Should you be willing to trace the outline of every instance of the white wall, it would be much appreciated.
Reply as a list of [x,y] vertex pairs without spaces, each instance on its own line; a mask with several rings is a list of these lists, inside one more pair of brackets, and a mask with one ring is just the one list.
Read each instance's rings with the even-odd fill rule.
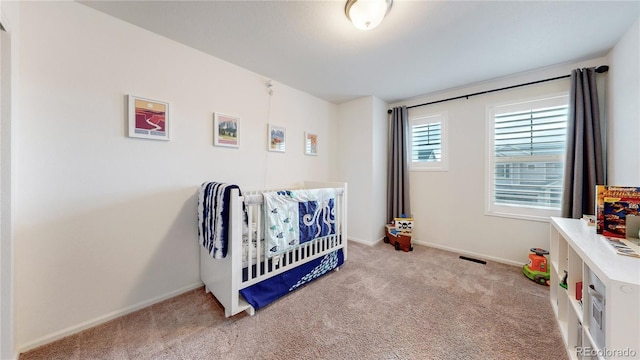
[[[525,263],[530,249],[534,247],[549,248],[549,224],[545,222],[530,221],[485,215],[485,181],[486,161],[485,142],[487,105],[535,97],[551,93],[568,92],[569,84],[568,78],[525,87],[410,109],[410,116],[444,112],[448,112],[449,136],[449,170],[434,172],[411,172],[411,200],[413,216],[415,220],[413,241],[482,258],[495,260],[516,265]],[[568,64],[512,76],[468,87],[412,99],[399,104],[413,105],[523,83],[569,74],[573,68],[603,65],[606,59],[601,58],[577,64]]]
[[343,181],[349,183],[349,202],[348,217],[349,221],[348,236],[350,240],[372,243],[371,223],[370,218],[363,213],[363,209],[371,209],[373,204],[372,194],[372,157],[371,153],[372,141],[372,119],[373,97],[365,97],[338,105],[338,121],[337,130],[339,158],[337,164]]
[[384,226],[386,219],[386,164],[388,136],[387,103],[373,96],[369,96],[338,105],[338,147],[339,151],[338,172],[344,180],[349,183],[349,239],[364,243],[373,244],[384,236]]
[[390,108],[387,103],[375,97],[373,99],[372,128],[372,192],[373,206],[369,212],[361,212],[360,216],[370,217],[371,223],[372,239],[378,240],[384,237],[385,233],[384,226],[387,221],[387,191],[388,177],[387,166],[388,168],[389,116],[386,111]]
[[608,55],[610,67],[608,81],[608,91],[613,95],[609,99],[608,115],[607,119],[609,123],[608,136],[608,183],[612,185],[640,186],[640,65],[640,20],[637,20]]
[[0,340],[0,358],[7,358],[12,351],[13,345],[12,317],[13,297],[13,280],[12,276],[13,270],[13,244],[11,240],[12,229],[11,222],[11,153],[11,97],[10,46],[11,41],[9,33],[0,30],[0,149],[1,153],[0,160],[1,169],[0,176]]
[[[269,97],[265,84],[268,79],[98,12],[75,2],[21,2],[19,37],[19,126],[16,139],[15,238],[17,348],[24,350],[199,285],[196,221],[196,192],[203,181],[235,182],[245,189],[294,185],[308,179],[330,180],[335,152],[329,145],[336,128],[336,106],[275,82],[273,95]],[[126,94],[170,102],[171,142],[137,139],[126,137]],[[212,147],[212,113],[217,111],[241,116],[240,149]],[[281,153],[267,152],[267,121],[287,127],[287,152]],[[303,155],[303,131],[319,134],[319,156]]]
[[12,106],[13,99],[12,95],[15,81],[15,71],[18,67],[16,38],[12,32],[18,23],[17,8],[16,3],[0,2],[0,20],[6,32],[2,32],[0,42],[0,154],[0,284],[0,359],[9,359],[15,357],[14,289],[14,259],[13,228],[12,195],[14,152],[12,148],[14,131],[11,121],[15,111]]

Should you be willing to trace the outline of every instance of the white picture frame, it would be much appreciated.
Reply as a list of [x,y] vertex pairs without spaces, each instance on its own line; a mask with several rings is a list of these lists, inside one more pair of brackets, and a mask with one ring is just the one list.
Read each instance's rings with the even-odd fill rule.
[[134,138],[141,138],[159,140],[170,140],[170,126],[169,103],[167,102],[149,99],[132,95],[128,95],[128,125],[129,129],[128,136]]
[[272,124],[268,124],[268,150],[275,152],[286,152],[286,128],[282,126]]
[[304,144],[305,154],[308,155],[313,156],[317,156],[318,135],[314,133],[308,132],[304,132]]
[[221,113],[214,113],[214,124],[213,128],[214,136],[214,145],[226,147],[239,148],[240,132],[240,118],[237,116],[229,115]]

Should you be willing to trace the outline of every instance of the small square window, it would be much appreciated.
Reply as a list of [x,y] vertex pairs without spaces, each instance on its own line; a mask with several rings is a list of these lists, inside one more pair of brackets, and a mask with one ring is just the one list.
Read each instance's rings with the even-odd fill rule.
[[410,150],[411,168],[412,171],[442,171],[447,170],[447,149],[446,145],[447,137],[447,118],[445,113],[440,114],[423,116],[410,119],[411,128],[409,146]]

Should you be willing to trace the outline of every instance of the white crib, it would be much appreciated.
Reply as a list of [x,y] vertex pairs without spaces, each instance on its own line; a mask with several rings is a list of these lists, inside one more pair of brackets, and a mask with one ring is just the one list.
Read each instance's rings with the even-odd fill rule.
[[[227,255],[224,259],[213,259],[207,250],[200,245],[200,276],[207,293],[211,292],[225,309],[225,316],[229,317],[244,311],[253,316],[256,310],[239,294],[241,290],[333,252],[341,249],[345,262],[347,257],[347,184],[340,182],[305,182],[303,189],[335,188],[337,193],[335,201],[335,234],[307,242],[273,258],[268,263],[264,256],[264,246],[260,240],[264,231],[262,221],[262,191],[245,192],[241,197],[237,189],[231,190],[229,236]],[[249,227],[248,235],[243,236],[243,201],[246,207]]]

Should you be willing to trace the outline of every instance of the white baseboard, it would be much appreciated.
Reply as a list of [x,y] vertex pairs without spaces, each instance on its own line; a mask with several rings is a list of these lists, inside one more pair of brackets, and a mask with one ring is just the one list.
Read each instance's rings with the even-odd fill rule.
[[483,254],[476,253],[454,248],[432,243],[415,240],[411,240],[413,244],[421,245],[435,248],[451,252],[458,253],[462,255],[468,256],[485,260],[488,260],[508,265],[522,267],[523,264],[512,260],[504,259]]
[[378,242],[376,241],[373,242],[369,241],[360,239],[351,237],[350,238],[349,236],[348,241],[352,241],[358,243],[371,246],[375,245]]
[[113,312],[100,316],[96,318],[67,328],[42,337],[29,343],[18,347],[20,353],[22,353],[63,338],[104,323],[155,304],[198,288],[204,285],[201,281],[182,288],[159,296]]

